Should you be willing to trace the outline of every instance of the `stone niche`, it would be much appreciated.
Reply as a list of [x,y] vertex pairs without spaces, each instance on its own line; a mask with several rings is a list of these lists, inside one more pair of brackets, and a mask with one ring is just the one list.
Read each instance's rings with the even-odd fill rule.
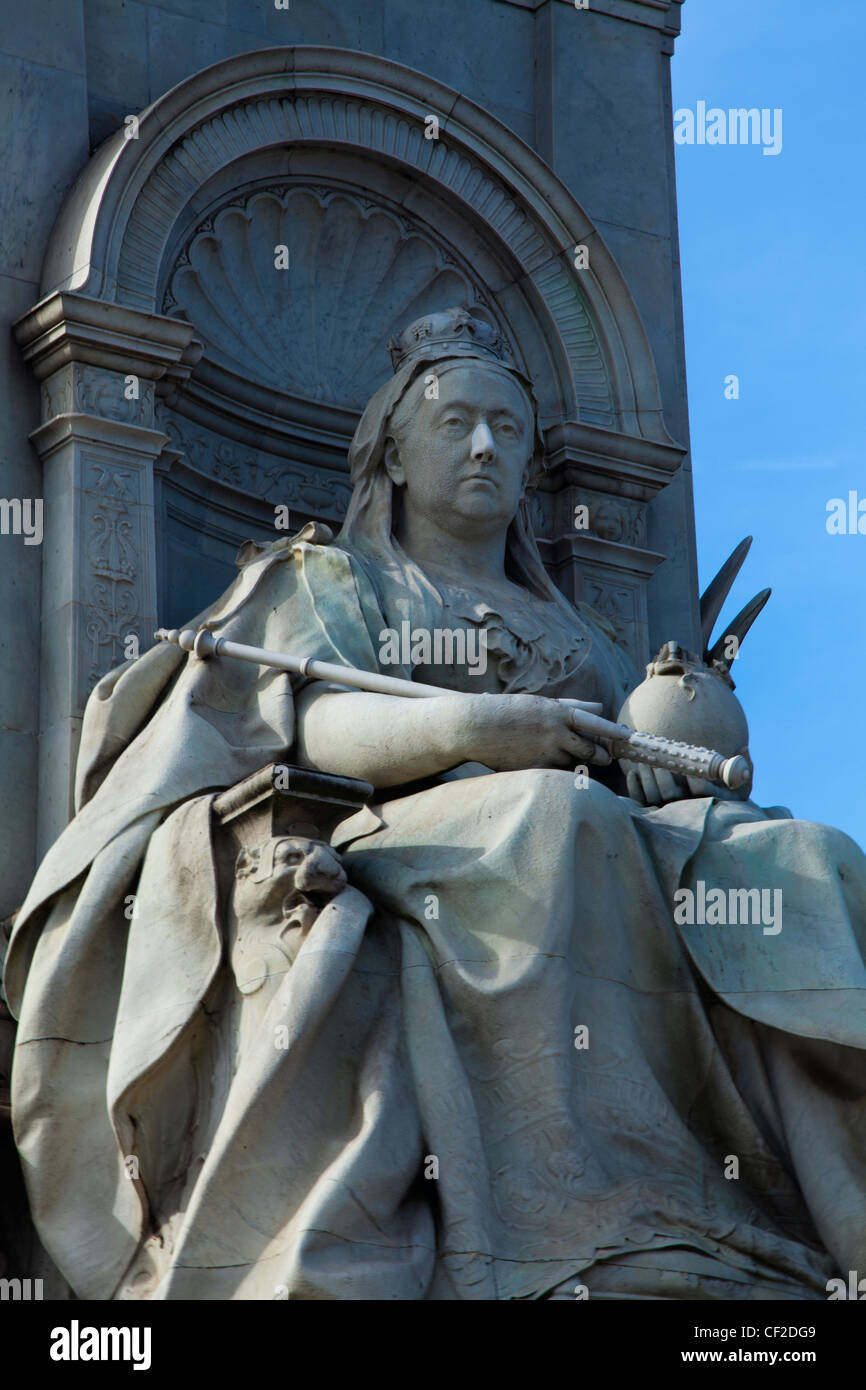
[[142,114],[133,139],[121,130],[97,151],[67,198],[48,247],[39,303],[15,325],[16,337],[41,386],[43,422],[32,438],[44,464],[45,519],[39,841],[44,850],[70,814],[72,775],[83,706],[96,680],[130,653],[130,636],[145,650],[157,623],[176,626],[207,605],[233,577],[235,552],[245,539],[273,540],[277,508],[288,508],[293,531],[312,518],[339,526],[349,498],[346,450],[364,403],[390,372],[385,341],[414,317],[458,303],[500,328],[536,388],[547,449],[546,473],[532,503],[543,556],[561,590],[609,617],[639,665],[648,658],[647,582],[665,557],[647,546],[646,505],[674,478],[685,452],[665,431],[655,367],[638,311],[603,238],[553,171],[505,126],[449,87],[386,59],[337,49],[298,47],[256,50],[208,68],[174,88]]

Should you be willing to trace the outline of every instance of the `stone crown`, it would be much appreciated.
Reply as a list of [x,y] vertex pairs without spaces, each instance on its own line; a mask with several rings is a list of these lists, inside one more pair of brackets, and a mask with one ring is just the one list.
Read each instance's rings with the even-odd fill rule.
[[474,317],[464,305],[423,317],[413,322],[400,334],[390,339],[387,346],[395,372],[411,361],[430,357],[431,350],[441,350],[443,355],[488,357],[511,368],[515,366],[507,341],[498,329]]

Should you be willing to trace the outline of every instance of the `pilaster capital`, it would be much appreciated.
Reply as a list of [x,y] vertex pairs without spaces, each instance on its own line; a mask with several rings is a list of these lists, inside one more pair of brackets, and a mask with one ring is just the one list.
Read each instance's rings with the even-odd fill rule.
[[92,446],[117,451],[119,459],[128,461],[137,457],[142,462],[154,462],[168,442],[166,433],[119,420],[102,418],[84,413],[70,412],[52,415],[28,437],[44,462],[58,450],[69,444]]
[[84,364],[154,381],[181,362],[193,342],[194,326],[184,321],[67,291],[56,291],[45,298],[13,324],[13,333],[25,361],[31,365],[37,380],[43,381],[68,364]]
[[672,441],[666,442],[600,428],[580,421],[564,421],[545,430],[546,458],[546,476],[541,485],[544,490],[556,490],[566,485],[576,485],[648,502],[670,483],[686,459],[687,450]]

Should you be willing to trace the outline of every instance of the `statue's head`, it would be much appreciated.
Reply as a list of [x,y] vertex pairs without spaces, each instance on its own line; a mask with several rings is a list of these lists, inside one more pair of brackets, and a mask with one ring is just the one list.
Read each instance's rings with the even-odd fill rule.
[[397,493],[394,499],[403,510],[420,512],[434,519],[446,534],[476,536],[507,529],[516,514],[529,480],[534,438],[534,414],[531,401],[513,374],[480,359],[456,358],[435,365],[415,378],[389,417],[383,452],[383,466]]
[[[540,464],[542,445],[537,429],[536,404],[531,382],[519,369],[501,332],[473,316],[464,306],[432,314],[416,321],[387,344],[395,374],[373,396],[363,414],[349,451],[351,477],[356,484],[376,473],[389,472],[386,457],[388,443],[401,442],[404,459],[423,449],[432,418],[439,419],[441,403],[459,401],[464,407],[495,409],[500,406],[519,422],[520,446],[526,478]],[[451,426],[452,438],[456,438],[456,425]],[[447,380],[456,372],[458,380]],[[498,435],[504,442],[506,430]]]
[[395,375],[373,396],[362,416],[348,455],[354,491],[343,533],[344,538],[382,556],[391,548],[400,508],[414,508],[434,517],[443,531],[474,536],[508,528],[511,565],[531,588],[550,596],[549,584],[531,534],[524,494],[542,468],[543,451],[532,384],[516,364],[502,332],[460,307],[429,315],[412,323],[388,344]]

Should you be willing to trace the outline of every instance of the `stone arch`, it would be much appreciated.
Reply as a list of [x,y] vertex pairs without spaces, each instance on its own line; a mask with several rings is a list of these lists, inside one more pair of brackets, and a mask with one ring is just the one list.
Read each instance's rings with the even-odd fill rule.
[[[667,445],[656,373],[646,335],[629,291],[602,238],[570,193],[538,156],[502,124],[455,91],[415,71],[376,56],[337,49],[302,47],[257,50],[212,66],[180,84],[142,113],[131,139],[121,130],[96,152],[69,196],[48,245],[43,272],[42,295],[64,290],[148,313],[157,313],[165,257],[178,223],[226,170],[266,150],[329,148],[404,172],[414,188],[406,195],[416,208],[430,193],[482,234],[499,255],[499,282],[490,286],[492,297],[510,327],[529,369],[542,379],[542,410],[546,419],[580,420]],[[574,268],[574,247],[589,248],[589,268]],[[425,139],[425,121],[434,114],[439,122],[439,139]]]
[[[68,819],[81,714],[94,682],[129,655],[129,641],[145,649],[157,624],[201,610],[230,578],[236,546],[250,535],[273,536],[275,502],[291,507],[293,519],[341,522],[349,492],[345,455],[364,392],[387,376],[386,330],[461,297],[504,331],[536,388],[547,446],[547,471],[533,499],[536,532],[551,574],[570,599],[590,602],[608,617],[638,663],[648,657],[647,581],[665,557],[647,548],[646,506],[679,470],[684,451],[666,434],[653,356],[634,301],[604,240],[566,187],[525,143],[474,103],[430,77],[379,57],[328,47],[258,49],[205,69],[167,93],[96,151],[68,195],[48,242],[39,301],[15,326],[16,339],[41,384],[42,425],[30,436],[42,461],[46,516],[42,624],[53,665],[40,699],[40,845],[51,843]],[[262,368],[259,314],[244,320],[214,314],[228,250],[253,251],[259,221],[290,214],[309,229],[335,205],[358,243],[372,226],[415,268],[405,282],[416,311],[401,318],[401,300],[375,295],[357,379],[345,357],[338,372],[322,346],[319,380],[290,365],[285,380]],[[575,528],[577,497],[590,503],[594,521],[587,532]],[[357,345],[359,324],[340,334],[331,323],[327,343]],[[576,246],[588,247],[589,265],[575,268]],[[424,137],[429,116],[439,120],[438,140]]]

